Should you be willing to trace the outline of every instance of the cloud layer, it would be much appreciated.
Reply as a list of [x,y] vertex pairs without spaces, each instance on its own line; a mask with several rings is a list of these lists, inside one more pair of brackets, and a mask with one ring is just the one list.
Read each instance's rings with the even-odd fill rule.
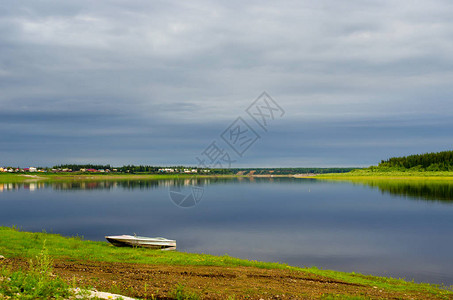
[[409,1],[317,1],[250,1],[246,3],[239,1],[192,1],[188,3],[177,1],[40,1],[0,2],[0,165],[51,165],[64,162],[107,162],[115,164],[196,164],[195,158],[237,117],[246,115],[244,110],[263,91],[267,91],[286,111],[284,118],[275,122],[268,133],[236,164],[243,166],[355,166],[373,164],[387,156],[450,149],[452,140],[453,50],[453,4],[449,1],[414,2]]

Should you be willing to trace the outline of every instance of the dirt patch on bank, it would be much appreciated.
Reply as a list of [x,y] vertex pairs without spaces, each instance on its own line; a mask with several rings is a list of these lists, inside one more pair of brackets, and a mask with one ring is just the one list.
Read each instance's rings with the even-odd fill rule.
[[30,178],[24,181],[25,182],[32,182],[40,180],[47,180],[48,178],[36,175],[20,175],[21,177]]
[[[429,294],[423,293],[399,293],[383,290],[376,287],[349,283],[303,272],[284,270],[272,270],[249,267],[219,267],[197,266],[161,266],[125,263],[112,263],[81,261],[56,260],[54,266],[54,272],[69,281],[75,280],[78,284],[91,286],[101,291],[119,293],[130,297],[156,299],[167,299],[178,285],[184,286],[184,292],[197,294],[202,299],[252,299],[318,299],[328,295],[342,295],[361,296],[373,299],[439,299]],[[2,263],[16,267],[26,267],[26,261],[19,259],[8,259]]]

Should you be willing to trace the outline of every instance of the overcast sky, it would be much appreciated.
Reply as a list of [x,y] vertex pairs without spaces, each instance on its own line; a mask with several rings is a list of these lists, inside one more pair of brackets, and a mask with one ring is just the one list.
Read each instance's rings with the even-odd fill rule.
[[[50,166],[61,163],[92,163],[170,165],[178,164],[197,165],[197,157],[214,141],[236,161],[233,166],[293,167],[314,166],[367,166],[393,156],[453,149],[453,1],[416,1],[189,1],[0,1],[0,165],[27,166]],[[237,117],[241,117],[260,137],[240,158],[221,138],[221,134]],[[266,133],[245,111],[263,91],[267,92],[286,113],[269,122]]]

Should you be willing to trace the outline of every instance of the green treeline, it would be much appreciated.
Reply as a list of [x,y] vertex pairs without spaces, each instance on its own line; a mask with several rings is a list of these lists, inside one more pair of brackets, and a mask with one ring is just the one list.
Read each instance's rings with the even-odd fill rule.
[[128,166],[124,166],[116,168],[119,172],[126,173],[142,173],[153,174],[157,174],[162,167],[145,165],[133,166],[135,165],[126,165]]
[[106,165],[84,164],[63,164],[52,167],[53,169],[66,170],[70,170],[74,172],[77,172],[84,169],[87,170],[93,169],[98,170],[114,170],[121,173],[142,174],[156,174],[169,173],[161,170],[166,169],[175,170],[171,173],[184,173],[185,170],[197,170],[197,174],[228,175],[234,175],[238,174],[243,175],[282,175],[305,174],[345,173],[350,171],[356,168],[213,168],[209,169],[189,166],[173,166],[167,167],[159,166],[137,165],[139,166],[131,165],[127,165],[120,167],[112,167],[110,164]]
[[404,169],[409,169],[421,171],[453,171],[453,151],[443,151],[443,152],[420,154],[413,155],[401,157],[394,157],[387,160],[382,160],[378,167],[379,168],[390,168],[399,170]]
[[109,165],[105,165],[85,164],[61,164],[63,165],[59,165],[52,167],[55,169],[70,169],[74,171],[78,171],[81,169],[97,169],[95,170],[104,169],[109,169],[113,168],[108,164]]
[[345,173],[358,168],[233,168],[227,170],[231,170],[235,174],[242,172],[245,175],[249,174],[260,175],[283,175],[306,174],[314,174],[337,173]]

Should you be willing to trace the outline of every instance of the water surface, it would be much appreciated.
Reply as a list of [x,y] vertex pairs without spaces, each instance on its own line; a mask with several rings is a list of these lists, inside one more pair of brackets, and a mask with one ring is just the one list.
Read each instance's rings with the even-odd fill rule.
[[133,234],[148,236],[162,236],[177,240],[179,250],[183,251],[221,255],[226,254],[242,258],[286,263],[297,266],[315,266],[326,269],[405,278],[424,282],[453,284],[453,242],[451,235],[453,228],[453,184],[442,182],[389,181],[372,181],[357,183],[287,178],[260,178],[256,179],[206,179],[202,181],[204,192],[202,201],[194,208],[180,208],[169,199],[169,188],[176,185],[189,185],[194,183],[189,180],[119,181],[63,183],[0,184],[0,225],[7,226],[16,225],[28,231],[39,231],[44,230],[68,236],[81,235],[90,240],[104,240],[104,235]]

